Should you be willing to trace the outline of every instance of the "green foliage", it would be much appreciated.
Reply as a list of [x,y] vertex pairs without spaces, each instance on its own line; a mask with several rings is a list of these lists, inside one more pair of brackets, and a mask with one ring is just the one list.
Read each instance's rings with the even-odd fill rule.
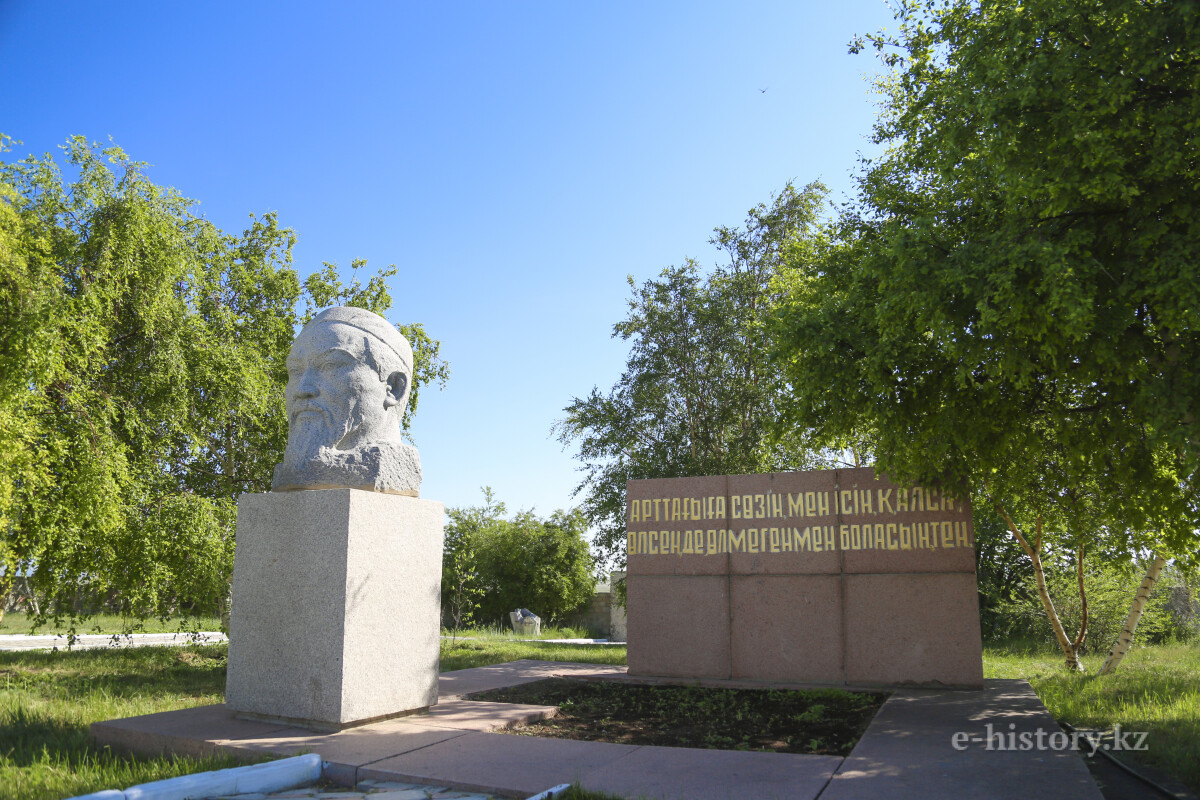
[[499,524],[505,511],[504,503],[497,503],[490,487],[484,487],[485,502],[482,507],[453,508],[446,510],[450,522],[444,527],[443,562],[441,585],[443,615],[456,633],[459,628],[473,623],[479,599],[483,593],[482,578],[479,572],[476,548],[484,529]]
[[[142,166],[115,147],[100,149],[75,136],[64,149],[71,182],[51,156],[0,164],[0,475],[0,597],[7,596],[18,576],[27,573],[42,615],[77,619],[102,607],[129,617],[210,612],[225,602],[232,565],[235,500],[244,491],[266,491],[287,439],[284,409],[285,358],[299,323],[295,307],[302,297],[309,313],[324,303],[345,300],[383,313],[390,302],[380,273],[366,287],[341,285],[331,268],[309,279],[302,289],[290,260],[295,236],[270,214],[254,219],[240,235],[227,235],[193,212],[191,201],[146,179]],[[412,325],[419,379],[444,382],[448,370],[438,357],[438,343]]]
[[747,473],[803,468],[816,463],[802,429],[790,429],[771,439],[768,432],[787,388],[764,358],[768,343],[762,321],[774,298],[771,286],[785,259],[806,258],[814,246],[815,226],[827,190],[815,181],[799,191],[789,184],[771,203],[750,210],[744,229],[719,227],[710,242],[724,252],[729,262],[705,273],[694,260],[663,270],[659,277],[638,286],[629,278],[632,294],[627,318],[614,326],[613,336],[631,342],[625,372],[607,393],[595,388],[588,397],[574,398],[556,429],[563,444],[577,443],[585,478],[576,491],[586,491],[582,508],[597,533],[595,543],[605,556],[620,556],[625,527],[624,499],[628,479]]
[[[1142,578],[1143,569],[1093,564],[1085,569],[1088,628],[1086,651],[1106,652],[1121,631],[1128,613],[1130,600]],[[1173,599],[1186,598],[1193,604],[1192,589],[1177,570],[1167,568],[1154,587],[1134,634],[1134,645],[1158,644],[1195,639],[1196,635],[1182,609],[1171,605]],[[997,602],[994,621],[987,633],[991,640],[1027,639],[1043,643],[1054,643],[1053,634],[1037,600],[1032,577],[1025,573],[1019,591],[1010,599]],[[1083,618],[1074,564],[1064,563],[1047,568],[1048,588],[1064,627],[1077,631]]]
[[[479,623],[509,625],[508,613],[522,607],[531,610],[550,625],[560,621],[590,600],[595,588],[592,558],[584,536],[587,530],[586,520],[580,510],[557,511],[544,520],[526,510],[509,519],[504,519],[505,505],[496,502],[490,489],[485,488],[485,506],[450,510],[451,524],[446,527],[446,536],[470,539],[467,545],[446,541],[444,554],[453,550],[457,557],[469,548],[472,558],[462,573],[443,557],[443,605],[452,620],[455,601],[463,608],[474,603],[473,617]],[[455,598],[455,591],[465,582],[470,588],[468,594]],[[475,574],[464,575],[472,566]]]
[[868,37],[893,69],[883,83],[885,104],[873,138],[888,151],[864,166],[858,207],[848,209],[832,244],[810,262],[796,262],[775,320],[779,355],[793,386],[792,423],[816,425],[826,440],[870,431],[880,468],[896,477],[972,492],[1019,509],[1019,522],[1042,517],[1049,527],[1076,539],[1103,529],[1111,552],[1130,554],[1146,544],[1185,553],[1196,539],[1197,404],[1200,400],[1200,294],[1194,268],[1200,261],[1200,165],[1195,156],[1200,117],[1200,27],[1195,4],[1127,0],[1079,3],[954,0],[901,9],[896,38]]

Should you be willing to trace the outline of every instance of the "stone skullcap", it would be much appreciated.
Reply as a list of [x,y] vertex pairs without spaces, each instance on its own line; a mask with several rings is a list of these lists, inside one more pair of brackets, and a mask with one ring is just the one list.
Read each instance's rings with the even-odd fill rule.
[[397,328],[381,316],[365,309],[354,307],[331,307],[318,314],[308,325],[314,325],[321,323],[336,323],[351,326],[369,334],[389,347],[400,359],[411,375],[413,363],[413,356],[410,344]]

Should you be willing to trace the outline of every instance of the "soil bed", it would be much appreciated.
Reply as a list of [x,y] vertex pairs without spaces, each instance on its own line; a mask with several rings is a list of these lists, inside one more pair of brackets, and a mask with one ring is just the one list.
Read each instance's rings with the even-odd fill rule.
[[836,689],[802,690],[729,689],[633,684],[622,682],[555,678],[470,695],[470,700],[558,706],[559,714],[554,718],[505,731],[512,734],[630,744],[846,756],[860,737],[888,695],[880,693],[843,691]]

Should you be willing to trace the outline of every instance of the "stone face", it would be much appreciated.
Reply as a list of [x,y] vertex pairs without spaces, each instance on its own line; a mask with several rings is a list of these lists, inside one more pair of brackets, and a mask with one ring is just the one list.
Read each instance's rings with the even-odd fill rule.
[[413,359],[408,339],[382,317],[360,308],[334,307],[320,313],[298,335],[287,358],[288,376],[286,396],[289,436],[283,462],[275,468],[272,490],[350,488],[418,497],[421,479],[421,466],[417,450],[401,440],[401,421],[409,399]]
[[428,707],[437,702],[440,592],[443,504],[429,500],[348,489],[243,495],[239,501],[237,534],[226,701],[232,709],[247,715],[296,721],[318,729],[335,729]]

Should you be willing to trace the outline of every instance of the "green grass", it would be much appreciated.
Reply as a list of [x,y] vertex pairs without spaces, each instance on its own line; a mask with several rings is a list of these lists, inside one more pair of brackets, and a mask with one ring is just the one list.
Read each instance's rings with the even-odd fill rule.
[[[510,627],[502,626],[492,626],[480,628],[464,628],[457,631],[450,629],[443,628],[441,632],[443,636],[455,638],[466,638],[489,641],[525,639],[529,637],[518,636]],[[549,627],[543,626],[537,639],[583,639],[592,638],[586,629],[566,627]]]
[[77,651],[0,652],[0,798],[19,800],[53,800],[103,789],[122,789],[132,785],[196,772],[233,766],[236,762],[226,758],[199,760],[184,758],[130,759],[94,746],[87,730],[91,722],[214,703],[223,701],[226,647],[220,646],[178,648],[148,648]]
[[[229,760],[131,759],[94,747],[87,736],[90,722],[221,702],[223,697],[226,649],[225,645],[179,648],[130,648],[64,652],[0,652],[0,800],[53,800],[106,788],[119,788],[178,775],[232,766]],[[987,678],[1027,678],[1054,716],[1079,727],[1149,731],[1149,752],[1136,754],[1141,762],[1171,774],[1195,790],[1200,790],[1200,646],[1143,646],[1132,651],[1114,676],[1093,677],[1104,656],[1084,657],[1091,675],[1066,674],[1060,657],[1048,648],[1011,644],[984,648],[984,667]],[[526,659],[625,664],[626,647],[522,642],[498,633],[491,638],[442,640],[442,670],[453,670]]]
[[1114,674],[1100,677],[1094,676],[1106,653],[1083,658],[1087,673],[1072,674],[1065,671],[1061,654],[1042,646],[1025,643],[986,646],[984,650],[984,673],[987,678],[1026,678],[1054,718],[1077,727],[1110,730],[1118,723],[1123,731],[1146,731],[1149,751],[1117,753],[1136,767],[1139,763],[1170,774],[1195,791],[1200,791],[1200,645],[1169,645],[1138,647],[1131,651]]
[[626,646],[617,646],[560,644],[545,642],[524,642],[513,639],[480,640],[472,639],[443,640],[441,644],[441,670],[448,671],[477,667],[523,659],[588,663],[611,665],[622,665],[626,663]]
[[[117,634],[126,632],[149,633],[174,633],[180,631],[220,631],[220,617],[182,617],[163,620],[151,619],[140,622],[136,619],[109,614],[100,614],[82,621],[76,625],[76,634]],[[66,634],[71,626],[69,620],[64,620],[57,624],[49,621],[34,632],[34,615],[17,612],[7,612],[0,621],[0,635],[17,634]]]

